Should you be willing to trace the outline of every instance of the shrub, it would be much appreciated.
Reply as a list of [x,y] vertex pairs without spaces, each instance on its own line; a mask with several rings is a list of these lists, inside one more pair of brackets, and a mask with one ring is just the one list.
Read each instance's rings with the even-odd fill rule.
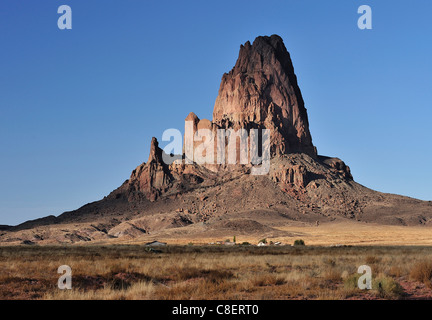
[[223,280],[232,278],[235,275],[231,271],[219,270],[215,270],[201,269],[194,267],[186,267],[178,269],[173,268],[173,272],[172,276],[174,280],[181,281],[185,281],[190,279],[199,278],[204,278],[208,281],[215,283],[219,282]]
[[259,243],[262,242],[260,243],[265,243],[266,245],[267,241],[265,237],[264,239],[262,239],[259,241],[257,242]]
[[272,275],[266,274],[268,275],[263,275],[259,276],[252,280],[253,287],[254,286],[262,287],[265,286],[277,286],[285,284],[287,282],[281,277]]
[[403,271],[401,267],[399,266],[391,266],[390,270],[388,272],[389,275],[395,277],[401,277],[403,273]]
[[416,264],[415,264],[410,273],[410,277],[415,280],[418,281],[422,282],[430,288],[432,288],[432,262],[428,261],[423,261]]
[[[375,294],[379,297],[389,299],[396,299],[401,297],[404,293],[402,286],[396,281],[393,278],[382,275],[377,276],[379,277],[372,278],[372,289]],[[344,288],[349,290],[353,290],[358,289],[358,280],[363,275],[355,273],[349,276],[344,280]]]
[[381,260],[381,259],[374,256],[367,256],[365,260],[367,265],[379,263]]
[[242,242],[241,245],[250,245],[250,243],[248,242]]
[[401,285],[396,281],[393,278],[381,275],[376,278],[377,279],[372,279],[372,288],[377,294],[380,298],[395,299],[400,298],[404,293],[404,291]]
[[336,265],[336,261],[334,259],[330,258],[325,258],[327,259],[323,259],[323,263],[331,267],[335,267]]
[[301,239],[297,240],[295,240],[294,243],[295,246],[304,246],[305,244],[305,242]]
[[358,289],[358,281],[361,275],[361,274],[356,273],[349,276],[347,276],[344,280],[344,285],[345,289],[353,290],[354,289]]
[[332,268],[333,269],[326,270],[324,274],[324,280],[326,280],[332,282],[340,282],[342,278],[341,273],[336,270]]

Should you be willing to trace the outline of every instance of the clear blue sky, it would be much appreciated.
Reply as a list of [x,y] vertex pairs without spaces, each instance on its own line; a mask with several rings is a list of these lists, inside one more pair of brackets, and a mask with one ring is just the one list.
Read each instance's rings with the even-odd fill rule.
[[[186,115],[192,110],[201,118],[211,118],[222,74],[233,68],[241,44],[260,35],[280,34],[290,52],[308,111],[312,136],[320,154],[340,157],[350,166],[355,180],[375,190],[432,200],[432,125],[432,21],[432,2],[428,0],[345,0],[221,1],[43,0],[1,0],[0,9],[0,224],[14,224],[51,214],[57,215],[103,197],[121,184],[135,167],[147,159],[151,137],[160,138],[166,128],[183,128]],[[371,5],[373,12],[373,30],[357,29],[357,8],[363,4]],[[72,30],[59,30],[57,9],[62,3],[72,7]]]

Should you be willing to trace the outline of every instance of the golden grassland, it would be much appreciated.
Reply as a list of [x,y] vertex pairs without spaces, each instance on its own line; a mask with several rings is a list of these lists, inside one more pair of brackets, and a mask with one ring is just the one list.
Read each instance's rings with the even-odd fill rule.
[[[432,298],[432,247],[389,247],[347,246],[343,247],[303,246],[275,246],[261,247],[241,245],[231,246],[169,246],[153,249],[140,245],[74,246],[22,246],[0,247],[0,299],[191,299],[195,300],[210,299],[419,299]],[[363,290],[357,289],[358,267],[365,264],[372,268],[373,290]],[[69,265],[72,269],[72,290],[60,290],[57,286],[57,268],[61,265]]]
[[281,242],[284,244],[292,244],[296,239],[301,238],[309,245],[327,246],[334,245],[393,246],[432,246],[432,228],[424,226],[402,226],[382,225],[370,223],[354,222],[347,222],[338,222],[324,223],[320,225],[299,223],[281,226],[273,226],[274,229],[288,232],[296,235],[290,236],[284,236],[280,237],[276,236],[235,234],[235,232],[227,232],[223,235],[217,236],[211,234],[198,237],[194,236],[180,236],[174,233],[173,235],[166,234],[161,237],[157,235],[151,236],[147,236],[135,239],[114,239],[109,243],[124,244],[138,244],[149,241],[156,240],[166,241],[170,244],[185,245],[190,243],[197,244],[207,244],[228,239],[232,239],[235,235],[238,243],[244,242],[248,242],[252,244],[257,244],[260,239],[265,238],[274,242]]
[[302,233],[302,238],[308,243],[312,245],[332,245],[336,244],[353,245],[375,245],[396,246],[419,245],[427,246],[432,245],[432,228],[421,226],[401,226],[381,225],[369,223],[347,222],[339,223],[330,223],[318,226],[298,227],[288,227],[278,228],[281,230]]

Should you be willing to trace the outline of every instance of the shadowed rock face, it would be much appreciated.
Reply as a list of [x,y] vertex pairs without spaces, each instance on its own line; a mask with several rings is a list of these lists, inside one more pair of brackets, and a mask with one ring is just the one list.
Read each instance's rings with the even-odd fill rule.
[[153,137],[151,144],[149,158],[147,162],[142,164],[132,171],[130,178],[118,189],[109,196],[112,198],[117,198],[124,197],[128,199],[128,201],[138,201],[144,197],[145,198],[154,201],[164,192],[168,189],[173,178],[169,168],[163,161],[163,150],[159,148],[157,139]]
[[223,128],[250,128],[254,127],[271,129],[271,155],[301,152],[316,158],[316,149],[313,145],[309,127],[307,113],[291,60],[290,56],[281,38],[275,34],[270,37],[257,37],[253,43],[247,42],[241,46],[238,59],[234,67],[230,72],[223,75],[218,96],[215,103],[213,114],[213,122]]

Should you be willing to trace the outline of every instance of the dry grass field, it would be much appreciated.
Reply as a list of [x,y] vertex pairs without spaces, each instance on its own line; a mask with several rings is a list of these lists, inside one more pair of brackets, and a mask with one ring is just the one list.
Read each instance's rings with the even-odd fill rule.
[[382,225],[370,223],[348,222],[343,222],[339,223],[329,223],[318,226],[300,227],[284,227],[279,229],[284,231],[288,230],[295,233],[301,233],[303,238],[308,244],[319,245],[332,245],[336,244],[353,245],[375,245],[396,246],[419,245],[427,246],[432,245],[432,230],[430,227],[418,226],[400,226]]
[[133,239],[114,239],[108,241],[94,242],[100,244],[138,244],[155,240],[162,240],[170,244],[185,245],[191,243],[199,245],[203,245],[217,241],[222,241],[226,239],[232,239],[235,235],[238,243],[244,242],[248,242],[252,244],[257,244],[260,239],[265,238],[274,242],[280,241],[284,244],[292,244],[296,239],[301,238],[309,245],[325,246],[340,245],[387,246],[432,246],[432,229],[428,226],[402,226],[382,225],[370,223],[358,222],[344,222],[337,222],[323,223],[318,226],[312,223],[308,223],[296,222],[284,225],[271,225],[276,230],[291,234],[291,236],[281,236],[275,235],[271,232],[259,234],[253,233],[237,233],[234,231],[204,232],[200,234],[197,233],[192,235],[186,232],[180,232],[191,227],[167,229],[160,234],[151,235],[147,235]]
[[[229,299],[432,299],[432,247],[349,246],[339,247],[309,246],[276,246],[260,247],[243,245],[229,246],[168,246],[153,250],[141,245],[114,245],[100,246],[89,245],[85,246],[20,246],[0,247],[0,299]],[[372,290],[361,290],[357,288],[357,267],[365,264],[372,268]],[[72,269],[72,290],[60,290],[57,286],[58,275],[57,268],[61,265],[69,265]]]

